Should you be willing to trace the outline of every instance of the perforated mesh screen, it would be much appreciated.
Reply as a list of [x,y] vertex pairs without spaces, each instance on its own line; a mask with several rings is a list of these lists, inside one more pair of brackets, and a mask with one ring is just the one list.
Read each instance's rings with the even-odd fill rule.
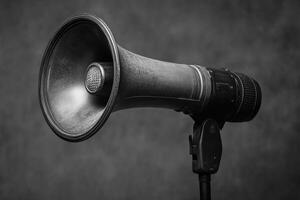
[[87,73],[86,80],[86,88],[87,88],[89,92],[93,93],[97,92],[97,91],[101,86],[102,82],[102,78],[101,71],[98,66],[93,66],[91,67],[90,67]]

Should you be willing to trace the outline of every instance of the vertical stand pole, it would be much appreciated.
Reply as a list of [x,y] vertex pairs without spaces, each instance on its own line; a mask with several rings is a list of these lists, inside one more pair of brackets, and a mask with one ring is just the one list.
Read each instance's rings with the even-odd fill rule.
[[193,132],[193,136],[189,136],[190,149],[190,153],[192,156],[192,167],[194,173],[198,174],[199,178],[200,198],[202,200],[211,200],[210,178],[211,174],[216,173],[219,167],[220,162],[222,153],[222,145],[220,133],[220,127],[217,121],[213,119],[205,119],[199,123],[195,123]]
[[200,174],[198,175],[199,179],[199,183],[200,199],[203,200],[211,200],[211,196],[210,181],[210,174]]

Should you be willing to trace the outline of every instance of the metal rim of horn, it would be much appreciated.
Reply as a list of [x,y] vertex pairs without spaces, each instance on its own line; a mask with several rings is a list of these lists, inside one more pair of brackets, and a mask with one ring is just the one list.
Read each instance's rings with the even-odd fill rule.
[[[48,44],[42,59],[39,77],[39,98],[43,113],[47,122],[53,131],[60,137],[69,141],[81,141],[87,139],[97,132],[103,125],[112,111],[115,100],[118,92],[120,77],[120,71],[118,51],[114,37],[107,25],[100,19],[91,15],[81,15],[67,20],[55,34]],[[93,39],[103,40],[98,43],[104,42],[108,46],[111,56],[110,60],[113,64],[113,82],[109,97],[105,105],[100,106],[97,108],[96,103],[93,102],[93,97],[86,91],[81,91],[86,92],[86,96],[89,100],[81,103],[85,104],[85,108],[90,106],[91,108],[97,110],[93,114],[93,118],[87,120],[93,121],[87,123],[88,125],[82,128],[78,132],[72,131],[71,124],[69,123],[74,123],[75,121],[66,122],[64,125],[68,124],[68,131],[57,118],[59,114],[63,115],[67,113],[57,113],[53,112],[55,105],[51,104],[49,98],[53,100],[51,95],[55,95],[55,92],[59,94],[60,90],[55,91],[55,87],[50,81],[53,68],[53,59],[55,59],[55,50],[57,53],[57,45],[60,45],[62,38],[67,34],[72,34],[72,29],[76,28],[77,25],[82,25],[91,26],[95,33],[85,33],[94,37]],[[87,68],[89,64],[95,61],[99,61],[96,55],[94,55],[94,60],[89,61],[85,66],[81,66],[83,71]],[[63,62],[68,62],[68,58],[58,58],[61,59],[59,65],[64,67]],[[82,90],[84,86],[84,81],[81,83],[74,83],[74,89],[76,84],[80,85],[79,86]],[[90,31],[90,29],[80,30],[83,35],[85,31]],[[80,107],[78,112],[73,114],[85,114],[80,112]],[[87,38],[85,38],[87,43],[92,42]],[[59,73],[57,68],[55,73]],[[79,93],[77,98],[81,98]],[[72,83],[70,83],[70,87],[72,87]],[[74,94],[74,98],[76,98],[76,94]],[[71,46],[77,44],[70,44]],[[75,52],[79,54],[81,52]],[[90,113],[86,113],[88,116]],[[80,93],[82,92],[76,91]]]

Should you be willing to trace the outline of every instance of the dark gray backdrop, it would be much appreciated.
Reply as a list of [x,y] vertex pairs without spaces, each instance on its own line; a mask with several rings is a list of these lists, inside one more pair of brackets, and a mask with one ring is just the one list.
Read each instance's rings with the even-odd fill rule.
[[300,68],[299,63],[300,8],[299,1],[144,1],[91,1],[54,1],[8,1],[0,1],[0,193],[0,199],[161,199],[198,199],[198,178],[191,172],[191,158],[188,153],[188,135],[192,129],[192,120],[182,114],[162,109],[134,109],[114,113],[101,131],[89,140],[76,144],[65,142],[54,135],[45,122],[38,103],[37,86],[39,67],[43,51],[54,32],[66,18],[81,13],[91,13],[103,18],[111,28],[118,43],[129,50],[152,58],[181,63],[197,64],[213,67],[227,67],[233,70],[245,73],[256,78],[262,86],[263,98],[261,110],[255,119],[248,123],[226,124],[222,132],[223,146],[223,156],[219,172],[212,179],[212,190],[214,199],[299,199],[300,174],[299,165],[300,136],[299,131],[300,94],[299,89]]

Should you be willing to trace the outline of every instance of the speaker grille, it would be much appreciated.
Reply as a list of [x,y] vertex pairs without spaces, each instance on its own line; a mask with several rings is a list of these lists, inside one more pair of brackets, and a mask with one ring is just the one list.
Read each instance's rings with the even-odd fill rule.
[[93,65],[91,65],[88,70],[87,72],[85,85],[86,85],[87,90],[91,93],[96,93],[102,87],[103,83],[103,74],[101,70],[101,66]]

